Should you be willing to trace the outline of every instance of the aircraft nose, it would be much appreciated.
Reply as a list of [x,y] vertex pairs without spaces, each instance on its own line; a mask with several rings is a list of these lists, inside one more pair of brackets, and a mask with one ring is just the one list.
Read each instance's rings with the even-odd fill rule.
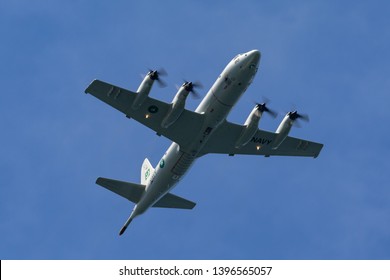
[[251,69],[255,68],[257,69],[260,59],[261,55],[260,51],[256,50],[252,50],[243,54],[242,55],[243,61],[243,65],[245,65],[245,68],[246,70],[248,66]]
[[256,50],[252,50],[248,52],[244,54],[244,55],[248,57],[248,58],[252,63],[256,63],[257,64],[259,62],[261,54],[260,51]]

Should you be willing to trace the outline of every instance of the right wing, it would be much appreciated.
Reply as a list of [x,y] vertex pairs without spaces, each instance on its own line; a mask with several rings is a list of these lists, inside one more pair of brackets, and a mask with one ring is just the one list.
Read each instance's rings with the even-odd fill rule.
[[132,118],[153,130],[159,135],[162,135],[179,144],[182,151],[189,151],[188,147],[191,141],[198,133],[201,128],[204,121],[204,115],[191,111],[185,109],[177,120],[172,125],[167,128],[162,128],[161,123],[162,121],[167,114],[172,105],[152,98],[148,96],[141,106],[136,110],[132,109],[132,105],[137,93],[121,88],[99,80],[94,80],[84,92],[89,93],[118,110],[125,114],[127,118]]
[[236,143],[240,136],[244,128],[244,126],[224,121],[210,137],[209,141],[205,145],[200,152],[199,157],[208,153],[216,153],[232,155],[238,154],[249,155],[279,156],[299,156],[312,157],[316,158],[319,154],[323,146],[323,144],[288,136],[277,149],[272,149],[273,143],[276,136],[276,133],[271,132],[258,129],[256,133],[248,143],[242,147],[238,148],[235,147]]

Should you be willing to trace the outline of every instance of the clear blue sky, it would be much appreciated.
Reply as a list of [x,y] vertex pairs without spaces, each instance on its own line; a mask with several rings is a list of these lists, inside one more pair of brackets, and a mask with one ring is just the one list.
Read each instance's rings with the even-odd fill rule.
[[[389,129],[390,113],[390,4],[385,1],[41,1],[6,0],[0,2],[0,78],[1,82],[0,107],[0,259],[390,259],[390,133]],[[102,176],[139,183],[141,163],[146,156],[155,166],[170,142],[89,95],[82,93],[92,79],[98,78],[136,91],[141,80],[140,74],[151,68],[163,67],[169,72],[167,89],[154,88],[150,96],[170,102],[183,78],[203,81],[205,93],[233,56],[252,49],[263,52],[259,71],[252,85],[238,103],[228,119],[242,124],[253,107],[253,101],[261,101],[263,95],[272,100],[271,107],[282,113],[275,121],[266,115],[259,126],[270,131],[276,129],[285,111],[295,108],[310,115],[310,122],[292,130],[291,135],[323,143],[325,147],[318,159],[209,155],[200,159],[173,192],[196,202],[197,206],[191,211],[152,209],[134,221],[122,238],[117,235],[133,206],[130,202],[96,185],[95,179]],[[194,109],[200,101],[189,98],[187,108]]]

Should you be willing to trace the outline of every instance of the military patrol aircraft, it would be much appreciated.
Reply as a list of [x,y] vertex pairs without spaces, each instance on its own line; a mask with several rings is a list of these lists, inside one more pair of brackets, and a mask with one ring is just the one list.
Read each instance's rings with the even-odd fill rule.
[[141,168],[141,184],[125,182],[106,178],[98,178],[96,183],[135,203],[134,207],[128,219],[118,234],[122,235],[133,219],[152,207],[191,209],[197,204],[193,202],[175,195],[170,192],[197,159],[202,156],[211,153],[233,155],[238,154],[272,156],[303,156],[317,158],[324,144],[313,142],[288,136],[291,128],[297,119],[308,119],[306,115],[293,111],[287,113],[274,133],[259,129],[258,125],[263,113],[269,113],[275,117],[275,112],[269,109],[265,103],[256,104],[243,126],[226,121],[227,116],[235,104],[251,83],[258,69],[261,53],[257,50],[253,50],[234,57],[226,66],[195,111],[185,109],[186,99],[190,93],[196,93],[195,88],[200,84],[186,81],[181,86],[170,104],[155,99],[148,96],[155,81],[164,87],[165,83],[160,79],[166,71],[151,70],[145,77],[136,92],[131,91],[99,80],[94,80],[84,92],[89,93],[135,120],[155,131],[158,136],[162,135],[173,141],[155,168],[151,164],[146,157]]

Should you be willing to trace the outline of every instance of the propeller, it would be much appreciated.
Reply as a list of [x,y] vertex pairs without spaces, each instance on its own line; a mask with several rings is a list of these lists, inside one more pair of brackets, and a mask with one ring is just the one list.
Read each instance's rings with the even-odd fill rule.
[[294,110],[287,113],[287,114],[292,121],[296,121],[294,123],[295,126],[300,127],[300,125],[297,121],[300,119],[304,121],[309,122],[309,116],[306,114],[300,114],[296,111],[298,110]]
[[160,68],[159,70],[153,70],[149,69],[148,75],[152,80],[157,81],[158,85],[162,88],[167,86],[167,85],[164,81],[160,79],[160,76],[167,76],[167,73],[164,68]]
[[203,87],[202,83],[199,81],[193,82],[189,82],[185,80],[182,86],[183,87],[189,92],[193,94],[193,97],[197,99],[200,98],[200,94],[194,89],[197,88],[202,89]]
[[262,113],[265,112],[269,114],[274,118],[278,115],[277,112],[276,112],[272,110],[267,107],[267,103],[271,102],[267,99],[268,98],[263,97],[263,103],[261,103],[255,102],[257,110]]

